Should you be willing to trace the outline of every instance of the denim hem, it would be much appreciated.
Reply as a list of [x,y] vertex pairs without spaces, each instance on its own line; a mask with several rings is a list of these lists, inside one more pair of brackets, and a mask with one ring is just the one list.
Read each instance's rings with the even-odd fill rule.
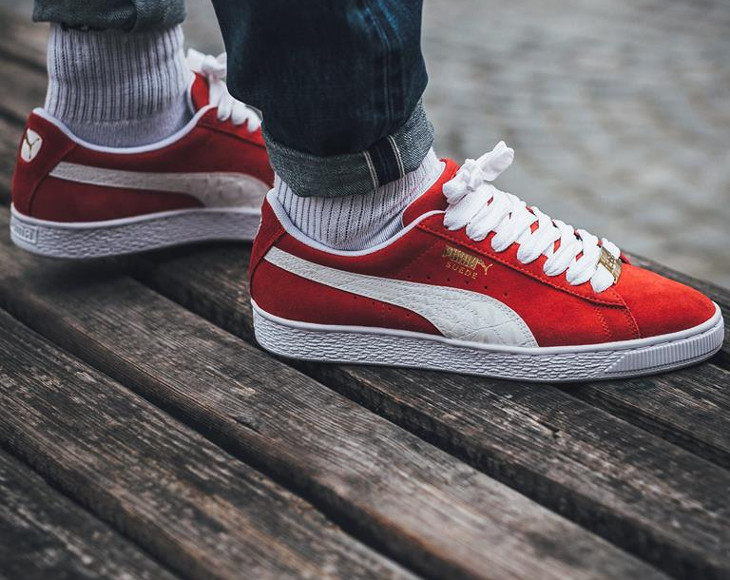
[[186,16],[185,0],[117,0],[107,9],[101,10],[97,4],[79,0],[61,3],[56,0],[34,0],[33,20],[37,22],[51,22],[61,24],[71,29],[110,30],[121,30],[127,32],[135,32],[166,29],[182,23]]
[[295,194],[301,197],[337,197],[372,193],[379,187],[393,181],[418,168],[432,146],[434,130],[420,101],[414,111],[403,126],[363,152],[322,157],[295,150],[278,143],[266,132],[264,119],[264,135],[271,163],[276,172]]

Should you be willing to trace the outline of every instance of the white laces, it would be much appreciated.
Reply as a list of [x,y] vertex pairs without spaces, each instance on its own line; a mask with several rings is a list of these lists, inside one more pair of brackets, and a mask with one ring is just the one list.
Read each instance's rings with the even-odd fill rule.
[[[517,259],[524,264],[529,264],[543,254],[547,257],[543,270],[547,276],[556,276],[565,273],[568,282],[575,286],[589,281],[596,293],[603,292],[616,282],[620,273],[619,247],[604,238],[600,243],[597,237],[582,229],[577,230],[561,221],[552,219],[535,207],[529,207],[516,196],[497,189],[491,183],[513,163],[514,151],[501,141],[492,151],[475,160],[467,160],[453,179],[446,183],[443,190],[448,202],[443,224],[451,231],[465,227],[467,236],[474,241],[483,241],[492,232],[496,232],[490,244],[495,252],[502,252],[515,243],[519,244]],[[553,249],[559,240],[559,249]]]
[[245,104],[237,100],[229,93],[225,80],[227,74],[226,53],[222,53],[218,56],[206,55],[194,49],[189,49],[187,55],[188,66],[195,72],[199,73],[207,79],[209,84],[209,96],[210,104],[218,107],[217,117],[221,122],[231,119],[234,125],[239,126],[247,122],[249,131],[254,132],[260,127],[261,121],[257,113]]

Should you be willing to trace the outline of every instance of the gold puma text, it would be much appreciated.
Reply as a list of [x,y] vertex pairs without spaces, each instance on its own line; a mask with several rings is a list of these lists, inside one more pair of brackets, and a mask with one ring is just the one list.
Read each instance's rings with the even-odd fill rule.
[[451,246],[447,245],[444,249],[442,257],[446,259],[445,267],[475,280],[479,272],[476,268],[481,268],[486,275],[489,269],[493,264],[487,264],[482,258],[473,255]]

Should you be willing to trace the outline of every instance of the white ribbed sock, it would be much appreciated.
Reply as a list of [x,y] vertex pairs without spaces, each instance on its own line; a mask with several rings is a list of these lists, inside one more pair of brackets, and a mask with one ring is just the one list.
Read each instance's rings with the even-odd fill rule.
[[183,53],[183,33],[180,26],[160,31],[133,33],[114,31],[87,31],[63,29],[61,25],[52,24],[48,48],[48,66],[49,82],[45,107],[50,114],[64,122],[78,137],[96,144],[120,147],[141,145],[156,142],[172,134],[185,125],[192,116],[187,97],[187,90],[192,78]]
[[339,197],[299,197],[276,175],[274,187],[277,198],[294,224],[309,237],[329,247],[344,250],[357,250],[375,246],[391,237],[402,228],[401,215],[408,204],[425,192],[443,171],[443,164],[431,149],[419,167],[398,180],[380,187],[371,194]]

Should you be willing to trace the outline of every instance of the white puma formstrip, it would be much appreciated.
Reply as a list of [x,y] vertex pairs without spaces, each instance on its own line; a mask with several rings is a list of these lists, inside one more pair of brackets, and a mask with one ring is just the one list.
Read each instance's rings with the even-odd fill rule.
[[358,295],[411,310],[429,321],[447,338],[482,343],[526,347],[536,347],[537,342],[526,324],[519,315],[506,305],[486,295],[454,288],[353,273],[313,263],[273,247],[266,255],[265,260],[278,267],[309,280]]
[[212,208],[235,207],[259,207],[263,197],[270,188],[265,183],[250,175],[224,172],[210,173],[201,172],[187,173],[161,172],[160,173],[119,170],[87,166],[68,162],[60,162],[49,176],[67,181],[106,187],[186,194],[196,198],[206,207]]

